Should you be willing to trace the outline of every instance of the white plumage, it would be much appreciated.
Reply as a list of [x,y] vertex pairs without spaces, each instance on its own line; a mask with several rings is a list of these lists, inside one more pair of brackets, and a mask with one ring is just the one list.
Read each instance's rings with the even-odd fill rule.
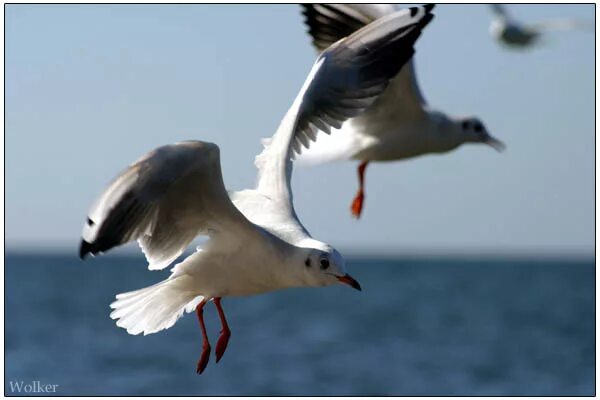
[[360,290],[358,283],[346,273],[343,257],[331,246],[312,238],[296,216],[292,200],[291,181],[293,156],[315,139],[317,128],[327,130],[364,111],[388,85],[389,81],[412,56],[414,43],[432,17],[429,7],[414,7],[409,10],[389,15],[331,46],[319,56],[294,102],[266,147],[256,158],[258,181],[256,188],[230,194],[225,189],[221,172],[219,148],[215,144],[198,141],[186,141],[158,148],[131,165],[113,181],[90,210],[82,235],[80,255],[97,254],[133,240],[139,242],[152,270],[169,266],[199,234],[210,238],[199,250],[174,267],[169,278],[155,285],[117,296],[111,317],[131,334],[147,334],[171,327],[185,311],[196,310],[203,333],[204,345],[196,371],[201,374],[208,361],[210,347],[203,319],[203,306],[212,298],[220,315],[222,330],[216,348],[217,362],[224,353],[230,333],[220,302],[222,297],[251,295],[294,286],[325,286],[342,282]]

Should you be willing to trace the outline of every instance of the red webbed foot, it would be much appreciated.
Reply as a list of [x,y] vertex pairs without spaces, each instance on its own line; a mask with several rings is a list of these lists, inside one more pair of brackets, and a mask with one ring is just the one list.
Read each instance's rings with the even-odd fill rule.
[[202,353],[199,360],[198,360],[196,372],[199,374],[202,374],[208,363],[210,356],[211,349],[210,345],[205,345],[207,346],[203,346]]
[[211,347],[208,338],[204,321],[203,316],[203,308],[206,303],[206,300],[202,300],[196,308],[196,313],[198,318],[202,333],[203,341],[202,348],[202,352],[199,360],[197,366],[196,373],[201,374],[207,366],[210,356]]
[[351,212],[354,217],[358,219],[361,215],[365,196],[363,191],[359,190],[352,203],[351,208]]
[[215,351],[216,358],[216,362],[217,364],[222,357],[227,347],[230,336],[231,335],[229,330],[225,331],[222,331],[218,339]]
[[354,199],[351,206],[351,211],[353,216],[358,219],[361,215],[364,203],[365,196],[364,192],[365,180],[365,171],[369,161],[364,161],[359,164],[357,172],[358,172],[359,184],[359,188],[357,194]]
[[226,320],[224,312],[221,305],[221,299],[222,298],[218,297],[213,300],[217,309],[222,326],[222,327],[215,350],[216,360],[217,364],[222,357],[227,347],[228,343],[231,333]]

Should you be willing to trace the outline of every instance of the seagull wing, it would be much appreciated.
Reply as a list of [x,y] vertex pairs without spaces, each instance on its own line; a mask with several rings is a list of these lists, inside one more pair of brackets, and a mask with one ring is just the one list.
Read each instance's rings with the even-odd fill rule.
[[430,5],[399,11],[385,16],[363,27],[342,40],[337,41],[321,53],[293,104],[283,119],[278,129],[261,154],[256,157],[255,163],[259,171],[257,191],[272,200],[278,201],[290,216],[296,217],[293,209],[290,183],[292,170],[292,158],[301,152],[303,147],[308,148],[319,130],[328,133],[332,127],[339,128],[346,119],[357,116],[372,104],[386,88],[391,80],[410,59],[414,52],[413,46],[423,29],[433,18]]
[[188,141],[161,147],[151,152],[124,170],[106,189],[91,209],[83,229],[79,257],[84,258],[88,253],[93,255],[134,240],[138,241],[149,263],[149,269],[161,269],[167,266],[181,254],[198,234],[236,236],[256,229],[231,203],[223,183],[219,157],[218,145],[197,141]]
[[554,19],[543,21],[538,22],[534,24],[530,24],[528,28],[536,32],[553,31],[558,31],[578,29],[583,30],[594,31],[594,21],[576,19],[562,18],[558,19]]
[[395,12],[396,10],[392,4],[302,4],[302,12],[305,17],[305,23],[308,28],[308,32],[313,40],[313,45],[321,52],[331,45],[341,39],[351,34],[377,19]]
[[[369,23],[375,20],[395,12],[394,6],[389,4],[302,4],[305,22],[309,29],[309,33],[313,40],[313,44],[318,50],[322,50],[334,42],[347,36]],[[404,122],[424,116],[423,107],[426,103],[418,84],[412,58],[401,70],[373,107],[373,113],[381,117],[389,118],[393,121]],[[420,18],[422,10],[429,13],[434,5],[428,5],[423,7],[415,7],[405,10],[407,14],[406,18]]]
[[498,17],[504,20],[508,20],[511,19],[510,15],[507,10],[505,6],[501,4],[490,4],[493,13]]

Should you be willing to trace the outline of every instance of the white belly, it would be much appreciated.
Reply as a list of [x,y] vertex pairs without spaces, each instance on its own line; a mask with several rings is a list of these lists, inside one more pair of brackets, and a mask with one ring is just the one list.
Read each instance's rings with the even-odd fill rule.
[[399,126],[392,131],[384,132],[374,132],[374,140],[370,144],[354,155],[354,159],[365,161],[390,161],[406,159],[432,153],[444,153],[455,148],[459,145],[444,138],[437,133],[433,133],[431,127],[421,124]]

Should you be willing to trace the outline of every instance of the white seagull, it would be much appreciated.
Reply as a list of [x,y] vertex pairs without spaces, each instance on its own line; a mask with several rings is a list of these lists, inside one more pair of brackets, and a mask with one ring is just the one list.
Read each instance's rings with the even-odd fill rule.
[[290,188],[293,156],[314,139],[317,127],[326,130],[331,126],[340,126],[345,119],[355,116],[369,106],[413,53],[413,44],[433,17],[428,7],[414,7],[391,15],[367,26],[349,37],[331,46],[318,57],[297,97],[281,122],[269,145],[255,158],[259,178],[256,189],[229,194],[223,184],[218,145],[199,141],[187,141],[161,147],[144,156],[121,173],[106,189],[91,209],[83,229],[79,256],[94,255],[137,239],[152,270],[165,268],[173,262],[199,234],[210,237],[203,247],[175,266],[167,279],[152,286],[116,296],[111,317],[131,334],[149,334],[171,327],[184,312],[196,310],[203,336],[202,351],[196,371],[201,374],[209,361],[210,345],[203,318],[203,306],[212,299],[219,314],[222,328],[215,350],[217,363],[224,353],[231,334],[221,304],[221,298],[228,296],[247,296],[290,287],[317,287],[343,283],[360,290],[359,283],[346,273],[343,257],[331,246],[312,238],[296,216]]
[[[360,161],[358,168],[359,188],[351,206],[351,212],[356,218],[360,217],[365,197],[364,190],[364,175],[367,165],[373,161],[389,161],[400,160],[433,153],[444,153],[454,149],[465,143],[482,143],[487,144],[500,151],[504,148],[503,143],[491,136],[478,118],[472,117],[453,117],[432,108],[426,103],[416,80],[414,66],[411,59],[400,71],[380,97],[362,114],[345,122],[339,131],[334,129],[330,137],[319,132],[317,141],[309,150],[302,153],[298,160],[307,163],[317,163],[351,159]],[[388,4],[304,4],[303,14],[315,47],[320,51],[340,39],[349,35],[369,23],[395,12],[394,5]]]
[[527,25],[521,23],[517,21],[509,14],[504,6],[500,4],[490,4],[495,17],[490,24],[490,34],[500,43],[516,48],[528,48],[539,42],[545,32],[560,30],[581,29],[593,29],[593,22],[565,18],[549,20]]

